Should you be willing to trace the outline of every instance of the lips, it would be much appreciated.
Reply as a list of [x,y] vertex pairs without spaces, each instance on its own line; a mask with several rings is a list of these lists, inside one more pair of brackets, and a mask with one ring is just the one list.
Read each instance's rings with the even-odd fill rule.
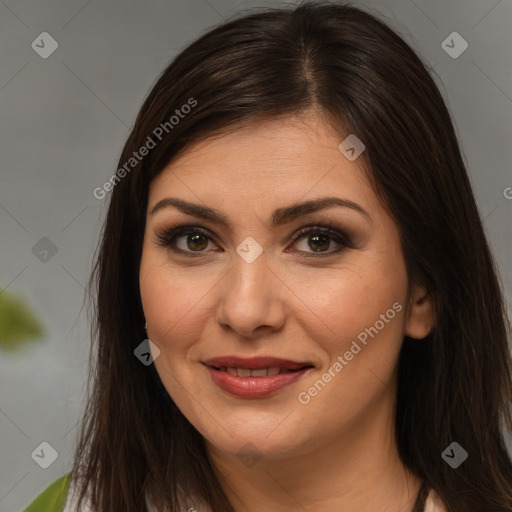
[[203,362],[209,372],[214,383],[223,390],[234,396],[249,398],[262,398],[273,394],[279,390],[295,382],[314,366],[310,363],[294,361],[272,357],[265,357],[243,358],[235,356],[226,356],[207,360]]

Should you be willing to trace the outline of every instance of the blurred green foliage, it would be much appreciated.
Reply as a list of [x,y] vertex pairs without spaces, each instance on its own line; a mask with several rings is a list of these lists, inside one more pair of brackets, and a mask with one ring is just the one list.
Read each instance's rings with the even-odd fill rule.
[[32,311],[24,299],[4,291],[0,293],[0,349],[9,352],[18,352],[29,342],[34,342],[40,339],[44,334],[44,329],[41,322]]

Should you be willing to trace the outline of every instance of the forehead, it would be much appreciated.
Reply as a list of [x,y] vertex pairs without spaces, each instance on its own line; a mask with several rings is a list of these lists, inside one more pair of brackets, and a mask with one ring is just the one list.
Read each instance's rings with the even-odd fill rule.
[[[243,193],[247,198],[264,196],[269,199],[274,194],[297,198],[329,191],[343,195],[349,193],[361,198],[373,194],[360,158],[351,162],[339,151],[338,146],[349,133],[341,134],[319,118],[311,115],[304,115],[300,117],[285,117],[251,123],[226,134],[216,135],[189,147],[169,164],[152,182],[150,190],[150,203],[158,201],[169,191],[178,192],[191,187],[201,200],[219,193]],[[191,189],[183,191],[190,195]]]

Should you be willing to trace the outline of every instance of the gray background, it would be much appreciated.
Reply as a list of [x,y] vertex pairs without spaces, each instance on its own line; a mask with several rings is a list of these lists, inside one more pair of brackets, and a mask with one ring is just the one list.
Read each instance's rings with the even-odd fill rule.
[[[90,334],[84,302],[84,291],[107,202],[94,199],[92,189],[102,185],[115,170],[120,151],[142,101],[170,59],[207,28],[246,7],[277,6],[279,2],[213,0],[113,2],[85,1],[59,2],[0,0],[0,130],[1,150],[0,225],[0,288],[24,296],[45,324],[46,336],[17,355],[0,353],[0,512],[17,512],[26,506],[41,490],[70,469],[78,416],[83,408]],[[452,113],[485,224],[500,269],[509,306],[512,287],[511,229],[512,201],[505,198],[504,190],[512,185],[511,165],[512,117],[512,3],[506,0],[450,1],[390,0],[353,2],[376,10],[435,68],[437,81]],[[48,469],[41,469],[30,455],[43,440],[51,444],[60,455]],[[455,30],[470,44],[460,58],[452,59],[440,45]],[[48,59],[42,59],[30,45],[45,30],[60,44]],[[49,238],[59,250],[46,264],[36,258],[31,249],[43,237]]]

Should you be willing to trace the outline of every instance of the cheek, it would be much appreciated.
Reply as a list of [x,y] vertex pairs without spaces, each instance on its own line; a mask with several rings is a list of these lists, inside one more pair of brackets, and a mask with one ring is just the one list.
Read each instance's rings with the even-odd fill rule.
[[141,261],[140,282],[140,291],[143,308],[148,327],[148,336],[160,349],[163,355],[169,355],[178,356],[185,353],[200,337],[202,329],[202,323],[199,317],[208,299],[208,291],[214,287],[215,281],[214,277],[189,269],[187,272],[171,266],[166,258],[154,252],[149,251],[144,253]]
[[304,419],[303,428],[313,430],[319,428],[317,418],[323,418],[325,428],[335,435],[340,426],[350,424],[383,399],[383,394],[392,389],[391,383],[402,343],[407,280],[404,276],[405,268],[400,269],[400,265],[393,265],[395,272],[391,273],[391,265],[366,266],[364,271],[354,270],[343,275],[338,272],[338,280],[325,280],[322,294],[316,286],[311,299],[312,309],[323,322],[316,322],[320,330],[316,331],[305,324],[301,328],[308,329],[308,338],[315,340],[322,356],[322,368],[310,379],[305,380],[296,398],[307,414]]
[[[316,325],[318,330],[317,335],[311,334],[313,339],[324,333],[324,348],[330,353],[341,350],[361,333],[364,339],[365,330],[376,324],[381,334],[388,333],[395,339],[400,339],[403,328],[403,316],[397,309],[404,310],[407,291],[407,278],[405,266],[401,258],[391,254],[385,257],[381,254],[358,259],[357,264],[347,264],[342,272],[338,269],[328,272],[323,269],[319,279],[300,281],[297,292],[310,312],[309,317],[317,320],[309,322],[309,329]],[[308,327],[306,321],[303,327]]]
[[[302,394],[297,397],[299,403],[307,406],[309,412],[321,413],[326,404],[330,404],[328,416],[332,419],[332,425],[338,425],[356,417],[371,404],[381,399],[383,392],[391,382],[403,339],[405,302],[407,294],[407,278],[405,266],[401,257],[384,257],[380,255],[370,256],[353,265],[347,265],[344,272],[334,272],[324,280],[316,281],[315,287],[309,286],[310,307],[323,322],[316,322],[318,330],[312,329],[313,322],[304,324],[302,328],[308,331],[308,337],[316,342],[322,356],[322,369],[300,386]],[[311,416],[306,422],[316,423]],[[303,293],[308,289],[303,282]]]

